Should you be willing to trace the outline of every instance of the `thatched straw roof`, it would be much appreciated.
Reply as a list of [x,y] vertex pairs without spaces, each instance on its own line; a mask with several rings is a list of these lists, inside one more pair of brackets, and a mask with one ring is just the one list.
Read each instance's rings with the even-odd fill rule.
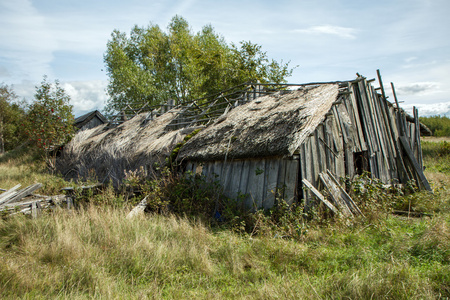
[[124,176],[124,171],[136,170],[143,166],[147,174],[155,172],[155,165],[163,166],[166,158],[170,155],[176,144],[182,141],[185,135],[189,134],[192,130],[186,129],[181,129],[173,131],[167,131],[166,126],[177,116],[179,111],[174,109],[153,120],[146,121],[146,113],[138,115],[117,127],[109,129],[104,125],[77,133],[70,143],[65,146],[61,157],[58,161],[58,169],[65,176],[71,178],[84,178],[90,176],[94,172],[100,182],[111,178],[115,184],[120,183]]
[[262,97],[244,105],[237,107],[211,125],[204,129],[188,141],[179,152],[178,160],[221,160],[225,158],[245,158],[292,155],[306,137],[310,135],[321,122],[325,119],[325,115],[330,109],[337,98],[338,92],[338,84],[325,84],[286,93],[278,93]]

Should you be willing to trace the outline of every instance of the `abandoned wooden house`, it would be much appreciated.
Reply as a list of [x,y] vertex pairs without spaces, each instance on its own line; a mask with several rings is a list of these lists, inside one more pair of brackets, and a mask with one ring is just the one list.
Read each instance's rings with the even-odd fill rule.
[[[155,166],[161,166],[173,153],[174,147],[178,148],[177,162],[189,172],[201,173],[211,180],[218,180],[223,187],[223,191],[228,197],[241,199],[247,208],[271,208],[276,202],[276,196],[281,197],[290,203],[304,199],[308,205],[312,196],[305,186],[320,187],[323,174],[330,174],[337,178],[347,176],[352,177],[365,171],[385,183],[404,183],[414,179],[421,188],[431,189],[423,173],[420,139],[420,132],[427,130],[420,124],[416,108],[412,117],[406,114],[398,105],[387,102],[380,76],[380,88],[374,88],[371,81],[359,75],[356,80],[298,85],[294,91],[286,86],[273,92],[270,85],[248,86],[243,90],[230,94],[225,91],[208,99],[178,106],[166,112],[168,108],[152,109],[138,115],[116,127],[110,129],[105,125],[79,133],[65,148],[59,165],[62,173],[74,178],[86,176],[93,169],[100,180],[108,178],[120,182],[123,178],[124,171],[142,168],[149,174],[155,174]],[[182,145],[178,143],[196,129],[202,129]]]
[[429,189],[428,183],[422,172],[422,159],[420,143],[420,125],[416,109],[413,118],[407,116],[404,111],[384,99],[364,77],[359,77],[354,81],[305,85],[290,93],[280,92],[262,97],[234,109],[211,125],[201,131],[184,145],[178,156],[178,160],[187,164],[187,170],[203,174],[214,180],[219,180],[228,196],[235,198],[241,195],[247,208],[269,208],[273,206],[277,194],[289,203],[302,199],[309,201],[312,196],[306,194],[303,188],[306,182],[317,188],[321,184],[320,175],[330,173],[337,178],[346,176],[351,177],[364,171],[370,172],[372,177],[380,179],[383,183],[405,183],[413,178],[424,188]]

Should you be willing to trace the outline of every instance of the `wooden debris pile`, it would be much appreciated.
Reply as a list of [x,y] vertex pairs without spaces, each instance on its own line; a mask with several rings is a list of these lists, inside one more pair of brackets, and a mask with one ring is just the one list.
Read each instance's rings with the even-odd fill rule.
[[69,209],[71,209],[73,205],[73,198],[65,195],[46,196],[35,194],[33,193],[43,185],[39,183],[37,183],[21,189],[20,190],[21,185],[19,184],[8,190],[0,189],[5,192],[0,195],[0,215],[11,215],[19,213],[30,215],[34,218],[38,217],[42,210],[57,207],[65,206]]
[[306,188],[310,190],[312,194],[316,196],[320,200],[335,214],[342,214],[343,216],[351,218],[356,216],[360,216],[364,217],[364,214],[360,210],[356,204],[341,185],[331,172],[328,169],[327,172],[323,172],[319,174],[319,177],[330,197],[331,202],[327,200],[325,196],[316,189],[307,179],[303,179],[302,181]]

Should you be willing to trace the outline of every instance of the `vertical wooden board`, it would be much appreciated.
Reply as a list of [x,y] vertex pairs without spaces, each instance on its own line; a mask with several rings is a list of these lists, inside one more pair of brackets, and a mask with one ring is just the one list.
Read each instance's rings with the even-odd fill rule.
[[263,202],[263,208],[268,209],[273,207],[275,203],[275,196],[277,192],[277,182],[280,163],[280,159],[267,159],[265,169],[265,196]]
[[423,160],[421,144],[420,129],[420,124],[418,110],[415,106],[413,109],[415,126],[416,128],[416,142],[418,151],[417,156],[418,154],[418,162],[421,168],[423,169]]
[[381,100],[373,89],[373,87],[371,87],[372,95],[374,101],[373,102],[377,120],[378,120],[378,131],[380,144],[383,157],[385,161],[384,166],[385,164],[385,168],[384,172],[388,175],[388,169],[386,168],[389,164],[389,160],[388,157],[390,152],[389,148],[389,144],[387,138],[389,135],[387,131],[387,125],[383,116],[383,109],[381,106],[380,101],[383,101]]
[[415,124],[410,124],[410,134],[411,148],[413,152],[417,159],[417,152],[416,137],[415,128]]
[[326,147],[324,143],[325,139],[324,130],[325,127],[324,124],[320,124],[316,130],[315,132],[316,136],[316,140],[320,159],[320,167],[319,171],[322,172],[328,169],[328,161],[326,153],[327,151]]
[[361,149],[360,151],[366,151],[367,149],[366,140],[364,136],[363,127],[362,123],[361,122],[361,117],[359,112],[358,105],[354,92],[352,92],[349,96],[351,102],[352,102],[354,118],[356,122],[355,125],[357,129],[358,133],[359,141],[360,141]]
[[376,154],[376,159],[377,173],[376,177],[384,181],[385,179],[385,174],[386,168],[384,168],[385,163],[384,162],[384,158],[386,158],[384,151],[385,148],[383,144],[383,138],[378,117],[380,115],[376,109],[375,103],[377,100],[372,92],[372,88],[366,85],[366,89],[368,93],[369,105],[371,113],[371,118],[373,129],[375,136],[375,140],[377,148]]
[[387,163],[386,170],[390,181],[393,179],[398,177],[398,171],[397,164],[395,158],[396,151],[395,146],[392,135],[391,121],[390,121],[388,105],[386,100],[380,97],[379,96],[378,101],[379,107],[384,126],[384,138],[386,147]]
[[311,144],[310,146],[311,148],[311,160],[313,176],[313,180],[311,183],[316,186],[318,182],[319,178],[320,168],[319,158],[320,160],[319,153],[317,146],[316,137],[315,133],[311,135],[309,140]]
[[230,192],[231,198],[236,200],[239,192],[240,184],[243,168],[244,163],[242,160],[238,160],[236,161],[231,162],[233,166],[232,169],[231,174],[227,188]]
[[337,147],[337,152],[338,156],[336,159],[336,173],[339,177],[341,176],[345,176],[345,166],[344,149],[344,145],[342,136],[339,129],[338,122],[336,118],[334,118],[333,121],[333,138]]
[[215,162],[206,162],[202,171],[202,176],[204,176],[208,179],[206,180],[211,180],[211,165]]
[[343,140],[342,133],[340,129],[339,118],[339,114],[338,116],[337,110],[334,109],[332,110],[333,114],[332,123],[332,127],[333,141],[334,141],[337,152],[337,153],[341,153],[339,152],[343,151]]
[[[285,159],[280,159],[279,162],[279,168],[277,180],[277,187],[276,187],[280,194],[278,195],[283,199],[285,199],[285,190],[286,186],[285,184],[286,170],[287,160]],[[302,144],[300,150],[301,148],[301,153],[304,153],[304,144]]]
[[293,204],[296,196],[296,193],[298,181],[298,174],[299,160],[287,160],[286,169],[286,175],[285,179],[286,185],[285,195],[285,199],[288,204]]
[[247,193],[249,197],[247,202],[246,207],[253,210],[258,209],[262,207],[263,188],[264,182],[264,174],[265,162],[263,158],[259,160],[252,160],[250,165],[248,186]]
[[388,169],[387,167],[388,163],[386,151],[386,147],[384,143],[384,136],[382,129],[382,124],[384,123],[380,117],[380,113],[381,111],[377,105],[378,99],[375,92],[371,86],[367,86],[366,89],[368,93],[369,101],[369,105],[371,112],[371,119],[373,123],[376,144],[378,151],[376,151],[376,163],[377,171],[375,176],[381,180],[386,183],[388,177]]
[[340,108],[341,104],[336,104],[338,105],[333,105],[332,109],[335,117],[338,122],[337,122],[340,134],[342,135],[344,144],[347,144],[348,142],[348,138],[347,133],[344,127],[343,122],[344,115],[341,115],[341,113],[338,108],[339,106]]
[[337,109],[341,118],[340,117],[341,123],[341,127],[347,136],[347,140],[346,144],[350,147],[352,151],[356,151],[356,149],[360,149],[359,142],[357,135],[357,130],[355,129],[351,119],[347,110],[345,106],[341,104],[337,106]]
[[368,102],[367,96],[363,82],[359,81],[356,88],[359,96],[359,101],[361,110],[360,111],[362,117],[363,125],[368,146],[369,154],[372,154],[372,152],[377,151],[375,139],[373,131],[372,121],[371,123],[370,118],[370,114],[371,114]]
[[228,162],[223,162],[222,174],[221,179],[221,183],[224,188],[224,192],[227,197],[233,198],[233,192],[234,191],[230,190],[231,183],[230,185],[233,167],[233,161],[226,161]]
[[324,141],[327,146],[326,147],[327,164],[327,168],[333,171],[334,173],[336,170],[336,161],[335,150],[337,149],[333,149],[332,136],[332,122],[331,117],[333,116],[328,116],[324,123],[325,124],[324,129]]
[[305,151],[305,155],[303,159],[302,159],[305,165],[305,172],[303,177],[307,179],[308,181],[312,183],[313,181],[313,175],[311,163],[312,158],[311,155],[310,139],[308,136],[304,141]]
[[222,172],[224,166],[223,163],[225,162],[221,161],[215,161],[212,165],[211,172],[212,170],[211,178],[212,176],[212,180],[221,180]]
[[248,185],[249,179],[250,166],[251,164],[250,160],[244,160],[242,168],[242,173],[240,177],[239,191],[243,194],[246,194],[247,192]]
[[352,128],[353,138],[353,142],[355,146],[355,150],[354,151],[358,152],[363,151],[359,134],[358,123],[359,125],[359,120],[356,119],[355,113],[355,109],[353,106],[352,99],[351,101],[350,96],[346,96],[345,99],[345,107],[349,117]]

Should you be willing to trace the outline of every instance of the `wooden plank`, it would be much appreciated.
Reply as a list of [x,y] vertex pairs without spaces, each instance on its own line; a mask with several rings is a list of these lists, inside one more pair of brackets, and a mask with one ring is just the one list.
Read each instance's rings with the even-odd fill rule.
[[275,204],[275,196],[277,192],[277,184],[278,174],[280,166],[280,159],[267,159],[265,169],[265,196],[263,200],[263,208],[266,209],[272,208]]
[[426,190],[431,191],[431,188],[424,174],[422,169],[415,158],[410,147],[409,146],[408,142],[405,136],[400,136],[400,140],[405,151],[412,165],[420,180],[422,184],[425,188]]
[[324,123],[325,124],[324,129],[324,143],[329,151],[328,153],[327,151],[327,164],[328,168],[336,172],[336,159],[338,159],[338,154],[333,147],[332,125],[332,116],[328,116]]
[[315,134],[312,134],[309,139],[311,151],[311,162],[312,168],[313,184],[317,184],[319,179],[318,175],[320,172],[319,156]]
[[233,192],[230,188],[231,184],[229,183],[233,180],[231,180],[233,165],[233,161],[226,161],[222,162],[223,166],[222,170],[222,174],[220,178],[221,183],[224,189],[224,193],[227,197],[232,198],[233,198]]
[[[355,123],[354,123],[356,127],[358,132],[358,136],[361,148],[360,151],[366,151],[367,149],[366,140],[364,136],[363,130],[363,126],[361,122],[361,117],[358,108],[358,104],[356,100],[355,94],[352,92],[349,96],[353,108],[353,112]],[[351,88],[350,86],[349,89]]]
[[242,168],[242,173],[240,177],[239,190],[240,194],[243,195],[247,195],[242,199],[240,200],[244,201],[242,203],[243,206],[245,203],[247,198],[249,198],[247,194],[249,189],[248,184],[249,186],[249,181],[250,167],[251,163],[250,160],[244,160]]
[[302,160],[305,165],[305,171],[303,177],[307,179],[309,180],[307,181],[313,182],[314,180],[313,174],[311,160],[312,162],[311,151],[311,145],[309,139],[311,138],[307,137],[304,141],[305,151],[305,155],[303,160],[302,158]]
[[336,207],[323,196],[312,184],[305,179],[302,180],[302,181],[305,186],[320,200],[331,210],[336,214],[338,214],[339,213]]
[[4,193],[0,195],[0,205],[7,201],[13,197],[17,194],[16,190],[20,188],[21,184],[18,184],[12,188],[8,190]]
[[364,216],[362,212],[361,212],[359,208],[349,195],[347,193],[345,190],[334,176],[328,169],[327,172],[327,173],[329,177],[340,190],[341,192],[341,197],[346,203],[348,207],[349,207],[353,214],[360,215]]
[[216,181],[221,180],[223,174],[222,174],[224,166],[224,162],[222,161],[216,161],[213,163],[211,163],[211,177],[213,181]]
[[249,176],[248,187],[247,191],[248,197],[245,205],[248,209],[255,210],[261,208],[262,204],[264,177],[264,160],[251,160],[249,171]]
[[390,182],[391,175],[390,173],[390,169],[389,165],[392,163],[389,159],[390,155],[389,142],[387,139],[389,136],[387,132],[386,124],[383,115],[384,110],[382,108],[380,102],[381,100],[378,95],[374,90],[372,86],[370,88],[371,96],[373,99],[373,103],[374,111],[376,112],[375,116],[377,120],[378,128],[378,134],[379,134],[378,138],[380,145],[380,150],[381,152],[379,164],[380,164],[381,180],[385,183]]
[[335,160],[336,164],[336,173],[340,176],[345,176],[345,159],[344,144],[342,134],[340,130],[339,129],[339,122],[338,120],[339,116],[337,115],[333,117],[332,127],[333,139],[338,155],[337,159]]
[[421,143],[420,130],[420,124],[418,110],[416,107],[413,107],[414,115],[414,121],[416,129],[416,140],[418,152],[417,155],[419,165],[423,168],[423,159]]
[[326,170],[328,167],[328,162],[326,152],[326,147],[323,141],[324,137],[324,126],[325,125],[321,124],[316,128],[315,132],[316,144],[317,144],[319,160],[319,172]]
[[319,175],[321,180],[328,191],[334,203],[343,214],[344,216],[349,217],[353,217],[353,215],[346,203],[341,199],[340,195],[341,193],[339,189],[337,188],[329,177],[327,173],[320,173]]
[[241,178],[243,166],[244,164],[243,160],[232,161],[233,166],[231,172],[231,176],[229,180],[228,189],[230,193],[232,199],[237,199],[239,192]]
[[287,160],[286,169],[286,179],[285,200],[289,205],[293,204],[296,197],[297,191],[298,178],[298,174],[299,160],[297,156],[297,159]]
[[[278,197],[281,197],[284,201],[285,199],[285,195],[286,183],[285,185],[286,179],[286,170],[287,160],[288,159],[284,158],[279,160],[279,168],[277,182],[277,190],[279,193]],[[301,157],[304,157],[304,151],[305,147],[303,143],[300,147],[301,151]],[[305,167],[306,164],[303,164],[302,168],[306,168]],[[304,169],[301,171],[304,172]]]

